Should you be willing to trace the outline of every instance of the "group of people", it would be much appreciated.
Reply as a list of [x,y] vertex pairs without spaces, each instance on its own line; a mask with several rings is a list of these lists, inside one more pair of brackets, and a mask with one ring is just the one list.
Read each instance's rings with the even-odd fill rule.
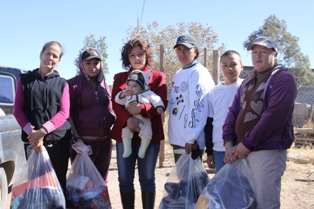
[[[126,71],[115,74],[111,92],[105,80],[102,63],[103,59],[99,51],[91,47],[84,48],[79,56],[78,62],[79,74],[68,80],[63,79],[55,69],[63,56],[63,48],[59,42],[53,41],[46,43],[40,53],[40,64],[38,68],[21,75],[18,81],[14,110],[14,114],[22,130],[22,138],[26,151],[28,146],[39,152],[46,148],[64,193],[66,195],[66,177],[69,157],[72,162],[77,154],[71,149],[71,144],[79,141],[91,146],[93,152],[90,157],[103,178],[107,181],[112,149],[112,139],[116,140],[116,151],[121,202],[124,209],[133,208],[135,199],[134,176],[136,165],[138,169],[143,209],[154,209],[156,192],[155,171],[161,141],[165,139],[161,114],[165,111],[168,105],[166,80],[165,73],[150,69],[153,64],[152,47],[141,39],[131,39],[123,46],[121,54],[122,65]],[[188,34],[177,37],[174,49],[182,68],[175,73],[170,91],[169,104],[168,139],[174,150],[174,159],[176,163],[180,156],[175,150],[183,148],[188,155],[195,144],[200,148],[199,156],[201,159],[206,150],[208,167],[215,168],[217,173],[226,162],[230,164],[239,159],[246,159],[253,175],[254,190],[259,208],[280,208],[280,191],[281,177],[285,171],[287,150],[291,145],[294,138],[292,120],[294,101],[297,91],[294,79],[285,68],[277,63],[278,47],[275,41],[268,37],[257,38],[247,48],[251,53],[254,69],[244,81],[238,77],[243,69],[240,53],[232,50],[224,52],[220,59],[220,67],[224,82],[220,83],[216,86],[208,70],[198,61],[199,51],[197,42],[193,36]]]

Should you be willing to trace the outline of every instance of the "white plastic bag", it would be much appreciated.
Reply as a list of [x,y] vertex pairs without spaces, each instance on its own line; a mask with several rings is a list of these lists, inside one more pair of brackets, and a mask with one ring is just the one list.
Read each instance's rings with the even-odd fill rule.
[[23,208],[28,209],[36,209],[40,208],[49,209],[65,209],[65,198],[63,192],[51,163],[47,150],[43,146],[43,152],[37,152],[32,150],[28,159],[22,171],[18,175],[16,180],[13,185],[12,190],[11,209],[19,209]]
[[185,150],[180,150],[178,154],[182,154],[181,155],[174,168],[170,174],[166,183],[164,186],[165,190],[164,192],[164,196],[159,206],[160,209],[180,209],[194,209],[194,208],[199,196],[207,184],[209,180],[206,170],[205,170],[199,157],[194,160],[191,156],[191,154],[186,154]]
[[72,147],[77,153],[67,177],[67,199],[71,201],[75,208],[82,208],[95,209],[93,208],[111,209],[111,205],[109,196],[108,192],[108,188],[105,182],[92,161],[89,156],[93,153],[90,146],[86,146],[83,142],[78,142],[72,145]]
[[[251,186],[252,184],[252,175],[245,159],[239,159],[231,164],[227,164],[223,166],[215,176],[210,180],[208,184],[204,190],[204,193],[209,203],[209,207],[205,208],[216,209],[214,208],[225,209],[235,208],[240,209],[253,209],[257,207],[254,193]],[[205,209],[204,207],[201,209]]]

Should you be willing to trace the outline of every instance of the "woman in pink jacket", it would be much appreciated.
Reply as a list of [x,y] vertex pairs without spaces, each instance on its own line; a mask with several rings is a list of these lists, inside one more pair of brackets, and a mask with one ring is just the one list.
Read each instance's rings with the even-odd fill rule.
[[41,152],[44,145],[46,149],[65,195],[66,187],[66,175],[68,167],[69,152],[71,135],[70,125],[68,121],[69,113],[69,94],[68,85],[65,79],[61,78],[55,69],[61,60],[63,53],[63,49],[59,42],[55,41],[51,41],[44,45],[40,54],[40,67],[19,76],[14,107],[14,115],[22,130],[22,139],[25,145],[25,152],[29,145],[37,152]]

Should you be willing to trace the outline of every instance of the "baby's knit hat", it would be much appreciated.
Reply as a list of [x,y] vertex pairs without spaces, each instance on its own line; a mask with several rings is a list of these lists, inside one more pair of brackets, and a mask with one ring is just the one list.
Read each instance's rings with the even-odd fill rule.
[[136,82],[141,86],[142,90],[145,90],[149,88],[148,84],[149,80],[149,78],[151,74],[150,72],[145,72],[138,70],[133,70],[130,74],[126,82],[130,81],[131,80]]

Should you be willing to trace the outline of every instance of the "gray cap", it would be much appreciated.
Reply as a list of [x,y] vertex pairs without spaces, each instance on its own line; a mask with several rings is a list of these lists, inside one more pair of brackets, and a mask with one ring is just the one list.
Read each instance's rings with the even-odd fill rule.
[[247,49],[248,51],[252,50],[253,46],[256,45],[264,46],[264,47],[272,49],[277,52],[278,52],[278,46],[274,39],[269,37],[262,37],[264,36],[257,38],[249,45],[248,45]]
[[82,61],[87,61],[93,59],[97,59],[102,60],[100,55],[98,54],[96,50],[90,47],[91,48],[86,49],[82,54],[81,57],[82,55]]
[[172,48],[176,48],[176,47],[181,44],[186,46],[188,48],[192,48],[197,47],[196,40],[192,35],[186,34],[181,36],[180,36],[177,38],[175,46]]

